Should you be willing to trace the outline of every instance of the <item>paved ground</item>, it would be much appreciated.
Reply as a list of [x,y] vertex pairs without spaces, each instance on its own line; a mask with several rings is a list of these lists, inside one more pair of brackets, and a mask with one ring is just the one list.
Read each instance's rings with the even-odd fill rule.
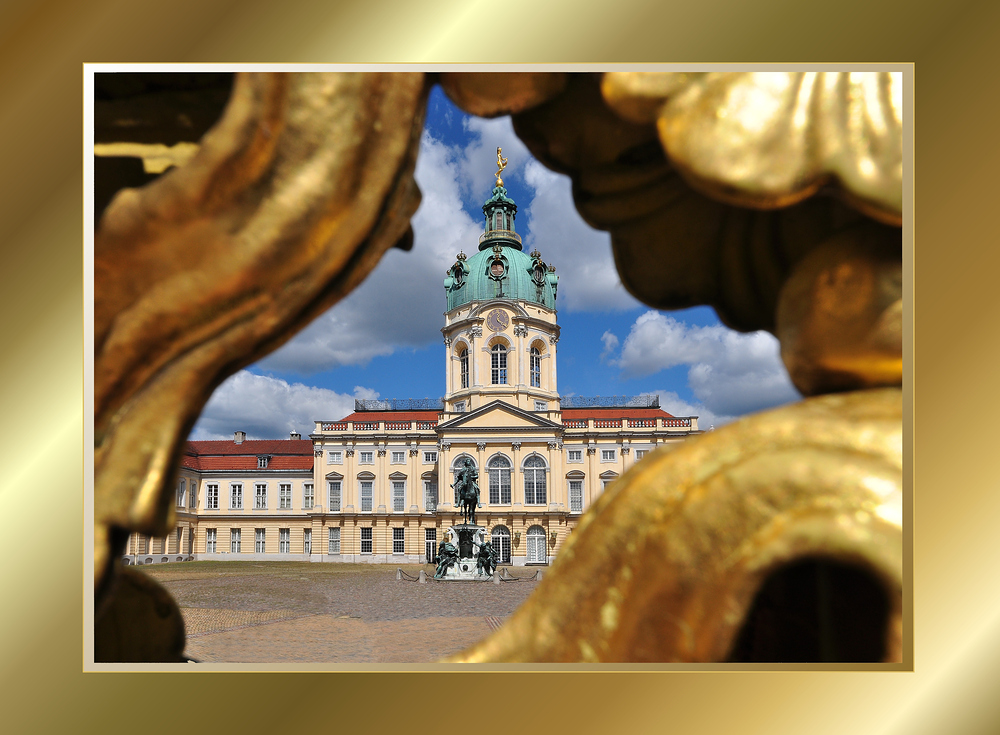
[[426,584],[396,579],[397,567],[414,578],[422,568],[432,577],[433,566],[329,564],[301,562],[178,562],[138,567],[169,589],[182,609],[188,634],[187,655],[205,662],[242,662],[393,663],[432,662],[463,649],[489,634],[525,600],[538,583],[528,579],[533,571],[513,568],[509,573],[524,580],[496,585],[489,582],[439,582],[429,579]]

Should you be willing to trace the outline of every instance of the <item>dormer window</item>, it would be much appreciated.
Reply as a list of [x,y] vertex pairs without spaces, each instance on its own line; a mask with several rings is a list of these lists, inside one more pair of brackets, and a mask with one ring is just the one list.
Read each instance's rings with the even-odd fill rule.
[[270,457],[265,455],[261,455],[263,456],[258,456],[258,469],[267,469]]

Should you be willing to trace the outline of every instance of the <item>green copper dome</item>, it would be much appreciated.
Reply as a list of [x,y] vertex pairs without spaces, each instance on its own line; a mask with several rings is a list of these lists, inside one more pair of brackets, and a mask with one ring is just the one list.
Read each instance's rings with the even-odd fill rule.
[[495,299],[520,300],[535,302],[554,310],[558,283],[554,268],[544,263],[537,251],[529,254],[523,253],[521,239],[513,228],[517,207],[503,186],[498,185],[483,206],[486,222],[484,232],[480,239],[478,252],[468,258],[461,252],[454,265],[448,270],[444,285],[446,291],[448,311],[470,302]]

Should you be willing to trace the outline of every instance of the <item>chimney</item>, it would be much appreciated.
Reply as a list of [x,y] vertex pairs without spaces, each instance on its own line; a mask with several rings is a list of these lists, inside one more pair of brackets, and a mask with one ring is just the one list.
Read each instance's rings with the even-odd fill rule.
[[301,434],[297,432],[294,431],[290,432],[290,440],[301,440]]
[[245,440],[246,434],[244,431],[236,431],[234,435],[234,442],[237,444],[241,444]]

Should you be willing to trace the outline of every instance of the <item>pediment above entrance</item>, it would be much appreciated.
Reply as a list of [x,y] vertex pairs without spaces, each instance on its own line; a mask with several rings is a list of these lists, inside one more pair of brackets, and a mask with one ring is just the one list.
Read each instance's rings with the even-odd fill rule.
[[449,421],[438,425],[439,434],[448,431],[479,430],[504,428],[523,429],[542,429],[562,431],[561,425],[510,404],[497,400]]

